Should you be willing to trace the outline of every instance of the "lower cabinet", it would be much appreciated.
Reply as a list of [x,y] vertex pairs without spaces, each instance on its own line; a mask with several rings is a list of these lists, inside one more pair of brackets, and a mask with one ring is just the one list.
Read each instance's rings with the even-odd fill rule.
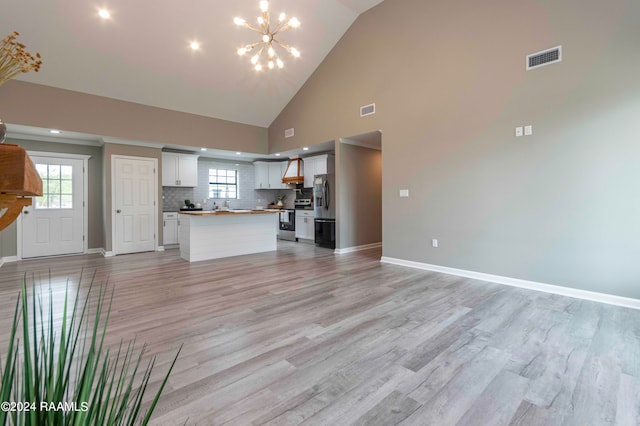
[[174,212],[164,212],[163,215],[163,246],[174,245],[178,244],[178,213]]
[[314,240],[314,212],[309,210],[296,210],[295,234],[297,239],[298,238],[310,240]]

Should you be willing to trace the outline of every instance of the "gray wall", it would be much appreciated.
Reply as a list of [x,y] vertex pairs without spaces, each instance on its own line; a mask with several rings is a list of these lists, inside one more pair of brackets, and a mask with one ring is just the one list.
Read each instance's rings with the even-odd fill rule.
[[[19,145],[28,151],[35,151],[87,155],[91,155],[88,164],[88,248],[100,248],[104,247],[102,175],[102,151],[101,147],[63,143],[53,143],[40,141],[8,139],[7,143]],[[16,244],[17,236],[16,222],[15,222],[0,233],[0,242],[1,246],[0,257],[17,256],[17,248]]]
[[49,128],[86,133],[133,141],[223,149],[256,153],[268,153],[267,131],[265,128],[154,107],[20,81],[12,80],[0,87],[0,109],[3,119],[7,123]]
[[382,242],[382,160],[381,151],[348,144],[340,143],[337,148],[336,163],[336,171],[338,190],[337,219],[337,248],[347,248]]
[[[640,199],[637,195],[640,178],[640,125],[640,52],[636,46],[640,36],[640,3],[620,0],[607,1],[559,2],[552,0],[426,2],[422,0],[388,0],[360,16],[331,53],[269,128],[270,150],[278,151],[382,128],[384,136],[383,161],[383,256],[475,271],[636,298],[640,298],[640,262]],[[562,44],[564,57],[561,63],[525,72],[525,55]],[[378,114],[359,119],[358,107],[375,101]],[[514,138],[514,127],[533,124],[534,136]],[[282,130],[295,126],[295,137],[285,140]],[[398,189],[410,189],[410,198],[399,198]],[[440,248],[430,248],[430,239],[439,238]]]

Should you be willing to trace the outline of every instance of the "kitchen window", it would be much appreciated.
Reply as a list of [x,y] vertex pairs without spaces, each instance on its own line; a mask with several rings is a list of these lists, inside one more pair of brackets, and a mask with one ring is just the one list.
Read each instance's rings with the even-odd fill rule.
[[237,175],[237,170],[213,169],[209,169],[209,198],[222,199],[238,199]]

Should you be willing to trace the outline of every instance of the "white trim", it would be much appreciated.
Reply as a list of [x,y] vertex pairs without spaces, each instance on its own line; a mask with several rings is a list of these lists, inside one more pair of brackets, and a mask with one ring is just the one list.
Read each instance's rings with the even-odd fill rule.
[[91,155],[78,154],[64,153],[49,152],[35,151],[26,151],[29,156],[45,157],[54,158],[64,158],[69,159],[84,160],[88,161],[91,157]]
[[156,252],[163,252],[165,251],[164,246],[159,246],[156,248]]
[[4,257],[0,257],[0,267],[1,267],[6,263],[15,262],[19,260],[17,256],[8,256]]
[[363,245],[344,248],[337,248],[334,250],[334,254],[344,254],[371,249],[378,248],[382,247],[382,242],[376,242],[378,243],[374,243]]
[[[90,155],[78,154],[57,153],[53,152],[31,151],[27,151],[29,157],[59,158],[75,160],[82,160],[83,164],[83,249],[82,254],[88,253],[88,185],[88,178],[89,172],[88,161],[91,157]],[[17,230],[17,239],[16,243],[18,260],[22,260],[22,214],[19,214],[16,222]]]
[[112,251],[104,251],[103,255],[105,258],[114,257],[115,255],[116,254]]
[[112,238],[111,242],[112,250],[108,252],[110,255],[105,254],[105,257],[116,256],[115,247],[116,231],[115,227],[116,211],[114,204],[116,198],[115,193],[115,182],[116,176],[115,159],[151,160],[153,161],[155,178],[154,181],[154,203],[156,214],[154,214],[154,233],[155,237],[154,246],[154,250],[158,251],[159,243],[158,245],[159,226],[158,213],[160,208],[160,204],[158,198],[158,185],[159,173],[158,158],[133,156],[115,154],[111,154],[111,214],[112,218],[111,223],[111,230]]
[[45,142],[60,143],[76,145],[94,146],[98,147],[104,145],[103,141],[98,140],[80,139],[71,138],[63,136],[34,135],[25,133],[22,133],[18,131],[7,131],[7,138],[15,139],[20,140],[29,140],[41,142]]
[[87,250],[86,254],[100,254],[104,256],[105,251],[104,248],[91,248]]
[[435,265],[382,256],[380,260],[381,263],[387,263],[402,266],[448,274],[506,285],[570,297],[630,308],[635,309],[640,309],[640,300],[636,299],[613,295],[566,287],[501,276]]

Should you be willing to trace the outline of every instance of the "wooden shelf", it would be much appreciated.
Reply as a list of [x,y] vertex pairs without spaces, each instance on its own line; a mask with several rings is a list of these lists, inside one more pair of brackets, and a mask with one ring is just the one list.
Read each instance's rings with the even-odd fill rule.
[[32,204],[32,197],[42,195],[42,182],[37,172],[33,163],[23,148],[19,146],[10,144],[0,144],[0,209],[7,209],[5,213],[0,217],[0,231],[4,229],[8,226],[15,220],[22,210],[23,206],[28,206]]

